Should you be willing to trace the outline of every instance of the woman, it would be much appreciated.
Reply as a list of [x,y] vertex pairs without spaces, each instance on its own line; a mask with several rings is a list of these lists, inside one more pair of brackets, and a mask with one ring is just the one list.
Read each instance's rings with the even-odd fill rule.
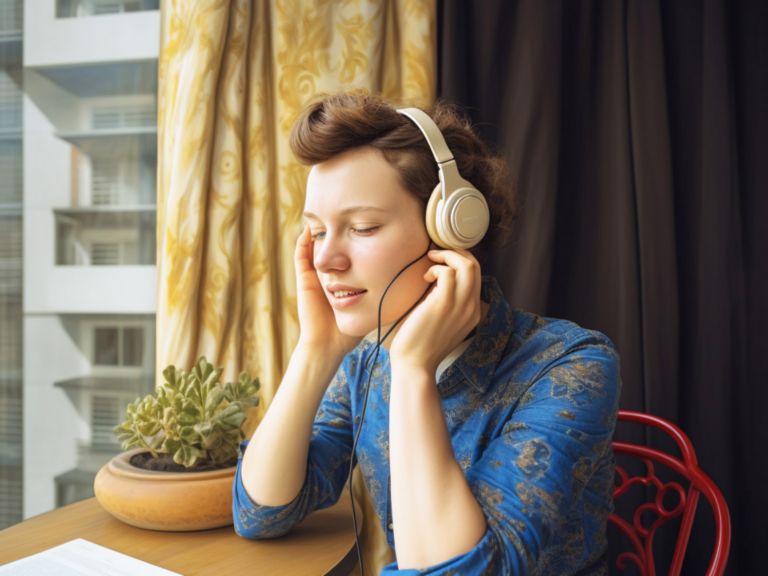
[[[311,512],[337,502],[346,479],[356,433],[355,455],[396,561],[383,569],[383,575],[411,570],[432,574],[597,574],[606,572],[605,518],[611,509],[614,470],[611,445],[619,392],[618,359],[608,338],[570,323],[510,309],[493,278],[484,278],[472,250],[439,248],[451,244],[439,232],[436,246],[430,197],[438,181],[438,165],[420,124],[373,95],[342,93],[312,104],[298,120],[291,135],[291,147],[300,161],[312,166],[307,182],[304,230],[295,246],[300,336],[277,394],[243,454],[235,481],[233,505],[236,531],[250,539],[281,536]],[[464,177],[481,191],[490,214],[490,232],[473,251],[481,250],[509,219],[503,162],[492,156],[465,122],[450,108],[439,104],[432,116]],[[379,351],[373,333],[384,333],[393,328]]]

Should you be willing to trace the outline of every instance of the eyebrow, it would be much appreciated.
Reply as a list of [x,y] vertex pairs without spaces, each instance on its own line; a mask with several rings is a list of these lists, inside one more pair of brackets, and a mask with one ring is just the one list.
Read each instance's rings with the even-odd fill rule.
[[[357,205],[353,205],[343,209],[338,213],[341,215],[348,215],[354,213],[369,211],[382,212],[387,212],[388,210],[379,207],[371,206]],[[317,220],[321,220],[318,216],[311,212],[306,211],[302,214],[306,218]]]

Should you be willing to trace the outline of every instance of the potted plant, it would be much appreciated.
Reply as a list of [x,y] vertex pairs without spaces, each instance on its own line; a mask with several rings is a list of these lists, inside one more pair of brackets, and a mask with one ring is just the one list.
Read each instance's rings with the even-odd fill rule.
[[221,371],[202,357],[188,373],[170,364],[163,372],[164,382],[152,393],[128,405],[126,420],[114,429],[126,452],[115,457],[98,471],[94,484],[95,495],[102,506],[120,520],[135,526],[163,530],[184,531],[211,528],[231,524],[232,485],[240,442],[244,439],[243,425],[248,408],[258,405],[259,381],[242,372],[236,382],[221,383]]

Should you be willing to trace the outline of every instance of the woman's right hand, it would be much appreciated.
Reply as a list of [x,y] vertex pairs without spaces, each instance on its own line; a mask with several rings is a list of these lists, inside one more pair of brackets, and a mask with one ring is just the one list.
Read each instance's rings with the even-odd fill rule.
[[338,329],[333,311],[328,301],[313,262],[313,241],[307,224],[297,240],[294,258],[297,282],[297,301],[300,330],[298,346],[310,352],[323,354],[326,358],[335,356],[340,362],[344,355],[351,351],[362,338],[343,334]]

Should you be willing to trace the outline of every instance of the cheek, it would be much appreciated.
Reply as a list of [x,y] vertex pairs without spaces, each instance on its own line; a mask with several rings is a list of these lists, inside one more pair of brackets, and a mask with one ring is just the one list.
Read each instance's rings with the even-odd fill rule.
[[[360,265],[359,269],[372,279],[376,279],[379,283],[383,282],[386,286],[402,268],[423,254],[427,250],[426,241],[422,247],[410,239],[398,239],[397,241],[384,244],[362,246],[357,252],[357,258]],[[415,270],[420,268],[420,261],[409,267],[402,276],[412,275]],[[426,271],[426,267],[419,273],[420,277]]]
[[[426,256],[413,263],[412,262],[424,254],[426,247],[416,246],[410,242],[395,248],[385,261],[380,261],[372,273],[377,275],[378,289],[381,293],[397,275],[396,280],[389,290],[385,303],[385,308],[394,311],[399,309],[406,304],[410,306],[421,294],[427,285],[423,278],[425,273],[432,264]],[[403,270],[408,264],[411,264],[407,269]]]
[[424,254],[430,246],[430,240],[423,221],[411,219],[411,224],[402,226],[399,233],[391,244],[391,250],[401,262],[401,266]]
[[[402,219],[398,222],[389,224],[380,234],[351,243],[349,255],[355,271],[353,275],[358,279],[365,282],[370,290],[383,290],[390,281],[409,263],[425,254],[430,243],[426,231],[421,222]],[[425,257],[423,262],[418,262],[409,267],[398,279],[392,289],[407,284],[413,285],[415,280],[423,285],[423,275],[431,264]]]

